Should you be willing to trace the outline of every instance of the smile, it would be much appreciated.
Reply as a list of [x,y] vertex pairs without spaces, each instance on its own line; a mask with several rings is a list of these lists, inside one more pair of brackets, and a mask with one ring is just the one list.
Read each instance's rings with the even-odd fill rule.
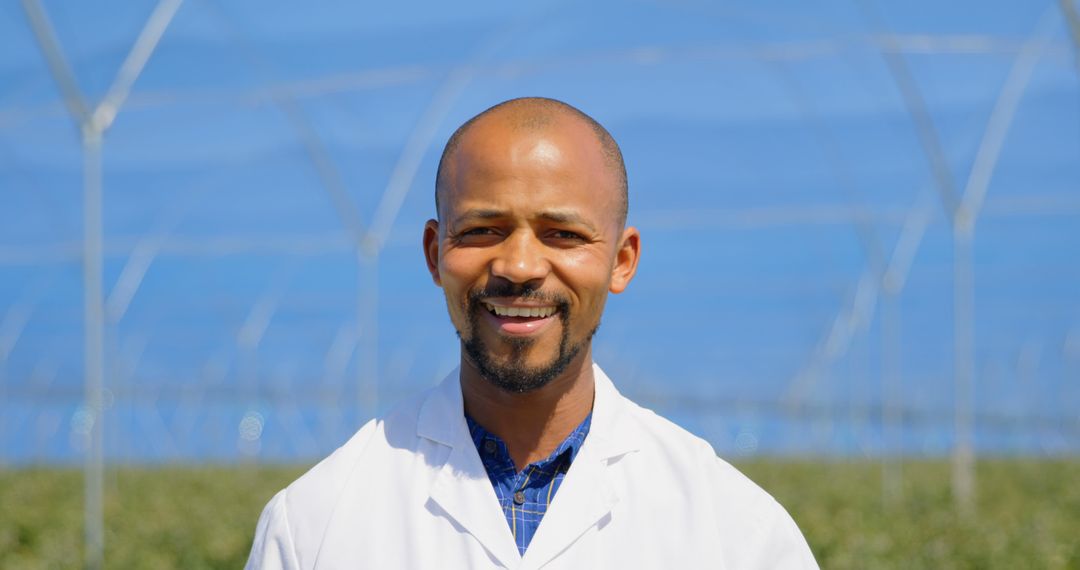
[[501,306],[488,303],[483,303],[489,312],[497,316],[504,317],[546,318],[552,316],[558,309],[554,306]]
[[482,302],[485,309],[485,320],[503,335],[512,336],[530,336],[538,334],[548,328],[552,323],[557,321],[556,317],[559,311],[556,305],[506,305],[489,302]]

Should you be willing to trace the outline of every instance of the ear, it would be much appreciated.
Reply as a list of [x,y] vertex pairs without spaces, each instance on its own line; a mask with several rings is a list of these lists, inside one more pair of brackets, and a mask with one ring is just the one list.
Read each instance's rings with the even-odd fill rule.
[[611,281],[609,289],[611,293],[617,294],[623,292],[635,275],[640,255],[640,234],[635,227],[627,227],[622,233],[612,270]]
[[441,279],[439,271],[439,222],[433,219],[429,219],[425,225],[423,235],[423,248],[427,267],[434,283],[441,288]]

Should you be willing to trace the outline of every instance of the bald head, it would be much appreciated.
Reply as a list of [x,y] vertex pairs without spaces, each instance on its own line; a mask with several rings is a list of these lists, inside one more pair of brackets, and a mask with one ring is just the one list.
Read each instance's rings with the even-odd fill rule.
[[553,99],[538,97],[527,97],[508,100],[498,104],[480,113],[463,124],[452,134],[443,151],[437,172],[435,197],[437,216],[441,217],[440,198],[444,195],[452,178],[449,174],[456,154],[462,142],[477,125],[493,121],[513,130],[528,134],[545,131],[565,122],[576,122],[587,126],[604,158],[614,190],[618,197],[617,213],[620,227],[625,224],[628,208],[628,185],[624,161],[618,145],[608,131],[593,118],[569,104]]

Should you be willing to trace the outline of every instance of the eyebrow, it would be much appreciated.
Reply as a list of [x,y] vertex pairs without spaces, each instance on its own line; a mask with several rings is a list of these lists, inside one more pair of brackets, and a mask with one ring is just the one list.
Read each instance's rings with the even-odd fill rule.
[[[537,217],[540,219],[561,224],[574,224],[583,226],[591,231],[595,232],[596,228],[591,223],[574,211],[560,210],[550,210],[539,213]],[[459,225],[465,221],[474,219],[485,220],[498,219],[508,215],[505,211],[493,209],[472,209],[466,211],[454,219],[454,225]]]
[[458,225],[467,220],[477,219],[484,220],[496,219],[505,216],[505,212],[499,210],[489,209],[470,209],[453,219],[454,225]]
[[539,214],[539,218],[549,221],[562,224],[575,224],[583,226],[591,231],[595,232],[596,228],[584,218],[575,212],[571,211],[560,211],[556,210],[543,212]]

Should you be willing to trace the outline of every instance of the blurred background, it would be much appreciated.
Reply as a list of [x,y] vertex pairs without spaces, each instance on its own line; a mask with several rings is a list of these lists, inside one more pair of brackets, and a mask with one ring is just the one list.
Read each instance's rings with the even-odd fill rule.
[[1079,567],[1080,470],[1080,5],[1073,0],[1017,2],[747,1],[280,3],[203,0],[117,1],[25,0],[0,4],[0,511],[0,566],[234,567],[244,562],[260,507],[280,487],[345,441],[363,422],[442,378],[457,362],[459,345],[419,251],[423,222],[434,215],[433,179],[441,147],[458,124],[491,105],[516,96],[540,95],[566,100],[605,124],[622,146],[631,182],[630,223],[641,229],[645,255],[629,291],[609,299],[594,356],[626,395],[705,438],[788,506],[824,567]]

